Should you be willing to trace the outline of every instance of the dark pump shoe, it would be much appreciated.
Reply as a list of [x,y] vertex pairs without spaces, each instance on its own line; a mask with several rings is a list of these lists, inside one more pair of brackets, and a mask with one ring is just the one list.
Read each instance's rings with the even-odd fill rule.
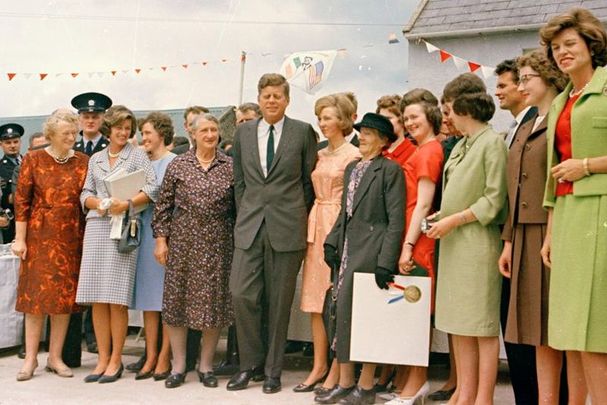
[[125,366],[126,370],[130,372],[139,372],[143,367],[146,361],[146,355],[142,355],[136,362],[130,363]]
[[349,395],[339,401],[338,404],[345,405],[371,405],[375,403],[375,399],[376,395],[374,389],[366,390],[363,389],[358,386],[356,386],[350,393]]
[[151,378],[154,376],[154,371],[153,369],[146,372],[139,371],[136,373],[135,380],[143,380]]
[[165,383],[165,387],[168,388],[176,388],[182,385],[185,381],[186,372],[182,373],[176,373],[172,374],[166,379]]
[[271,394],[279,392],[281,389],[281,383],[280,378],[272,377],[266,377],[263,386],[263,393],[267,394]]
[[197,371],[198,376],[201,383],[206,387],[212,388],[216,388],[218,385],[218,381],[213,372],[205,372]]
[[124,368],[122,363],[120,367],[115,374],[109,376],[104,374],[98,379],[98,383],[102,384],[105,383],[112,383],[118,380],[121,376],[123,372]]
[[252,380],[255,382],[259,382],[265,379],[264,371],[262,367],[256,367],[245,371],[241,371],[233,376],[228,383],[226,387],[228,391],[234,391],[241,390],[247,388],[249,381]]
[[336,404],[342,399],[346,397],[353,391],[356,386],[354,385],[350,387],[346,388],[342,388],[340,385],[336,385],[335,388],[324,395],[319,395],[314,398],[314,401],[321,404]]
[[440,390],[436,391],[428,396],[427,398],[433,401],[449,401],[451,397],[455,391],[456,387],[451,388],[453,389],[445,390]]

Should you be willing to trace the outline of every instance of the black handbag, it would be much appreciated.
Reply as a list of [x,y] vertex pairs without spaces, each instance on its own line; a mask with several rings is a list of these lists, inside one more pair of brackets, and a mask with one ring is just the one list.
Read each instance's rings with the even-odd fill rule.
[[323,308],[323,319],[329,343],[329,348],[332,345],[336,331],[336,321],[337,299],[337,287],[336,285],[337,281],[338,267],[333,267],[331,270],[331,281],[332,283],[326,293]]
[[141,244],[141,235],[143,224],[139,215],[134,213],[133,205],[131,200],[128,200],[129,206],[128,210],[123,218],[121,238],[118,245],[118,251],[121,253],[129,253],[136,249]]

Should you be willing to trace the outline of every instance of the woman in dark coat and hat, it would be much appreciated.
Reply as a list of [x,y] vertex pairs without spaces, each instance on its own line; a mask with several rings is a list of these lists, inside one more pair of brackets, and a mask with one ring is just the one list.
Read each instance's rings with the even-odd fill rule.
[[375,393],[373,389],[375,364],[365,364],[357,387],[354,378],[354,364],[350,362],[350,341],[352,310],[353,280],[355,272],[374,273],[378,288],[386,289],[393,279],[398,260],[404,224],[405,183],[401,166],[383,157],[381,152],[397,139],[391,122],[379,114],[367,113],[361,122],[353,126],[359,131],[361,159],[354,160],[345,169],[343,194],[340,214],[325,242],[325,260],[331,268],[339,269],[333,282],[337,292],[337,308],[335,337],[331,345],[336,354],[340,367],[340,380],[334,389],[314,399],[319,403],[364,403],[375,403]]

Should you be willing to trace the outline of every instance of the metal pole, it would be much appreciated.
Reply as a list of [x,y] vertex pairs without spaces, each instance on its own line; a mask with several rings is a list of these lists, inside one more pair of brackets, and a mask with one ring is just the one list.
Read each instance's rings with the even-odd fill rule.
[[243,95],[244,79],[244,75],[246,59],[246,53],[245,51],[241,51],[241,62],[240,79],[239,96],[238,101],[238,105],[241,105],[243,102]]

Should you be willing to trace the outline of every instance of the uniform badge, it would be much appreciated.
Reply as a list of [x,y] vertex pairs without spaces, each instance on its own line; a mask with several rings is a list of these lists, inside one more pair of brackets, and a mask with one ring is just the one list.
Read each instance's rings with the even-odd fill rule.
[[8,128],[7,131],[8,134],[12,134],[13,133],[13,129],[12,128]]
[[101,146],[105,148],[107,146],[104,142]]
[[1,162],[3,163],[7,163],[7,160],[5,159]]
[[93,106],[95,105],[95,101],[91,99],[91,100],[88,101],[88,106],[92,107]]

